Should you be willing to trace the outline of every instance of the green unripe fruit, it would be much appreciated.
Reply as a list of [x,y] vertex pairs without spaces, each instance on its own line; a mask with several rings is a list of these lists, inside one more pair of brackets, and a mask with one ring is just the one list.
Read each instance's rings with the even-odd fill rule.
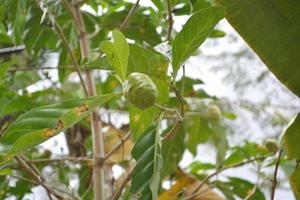
[[142,73],[138,73],[136,72],[130,74],[125,81],[123,87],[123,92],[126,99],[132,104],[141,109],[145,109],[154,105],[159,94],[156,86],[152,80],[146,75]]
[[277,143],[274,139],[267,139],[265,142],[265,146],[268,151],[272,153],[276,153],[279,149],[279,145]]
[[222,115],[222,113],[218,106],[214,105],[210,105],[208,108],[207,113],[207,119],[210,120],[216,121],[220,120],[220,119]]

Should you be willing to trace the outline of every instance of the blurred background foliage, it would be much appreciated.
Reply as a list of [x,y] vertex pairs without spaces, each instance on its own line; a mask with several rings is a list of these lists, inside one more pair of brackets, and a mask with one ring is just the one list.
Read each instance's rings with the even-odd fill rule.
[[[164,143],[162,149],[164,164],[162,171],[162,183],[159,200],[168,199],[186,187],[185,196],[189,196],[191,192],[207,174],[219,169],[261,156],[269,156],[267,160],[254,162],[240,173],[236,171],[215,177],[209,181],[208,189],[194,199],[253,199],[258,200],[269,199],[270,191],[270,184],[276,157],[271,155],[263,146],[264,138],[274,138],[279,142],[283,132],[300,107],[299,99],[280,84],[230,26],[227,22],[222,21],[215,29],[205,43],[185,65],[185,73],[180,69],[176,84],[184,98],[185,117],[183,123],[171,139]],[[104,57],[100,59],[99,44],[110,37],[109,32],[120,26],[135,2],[112,0],[82,0],[82,13],[90,41],[91,56],[87,61],[81,59],[77,30],[66,7],[58,0],[0,0],[0,131],[4,130],[21,114],[31,109],[44,105],[52,104],[66,99],[83,97],[84,93],[66,50],[53,25],[53,19],[62,29],[68,42],[83,70],[92,69],[95,73],[97,93],[103,94],[122,90],[121,84],[110,74],[111,68]],[[90,157],[92,148],[89,119],[85,119],[55,138],[24,153],[29,160],[37,160],[35,164],[52,187],[70,198],[92,199],[91,176],[92,165],[88,162],[58,161],[66,157]],[[179,107],[173,92],[169,91],[167,81],[171,76],[167,72],[171,51],[166,41],[168,27],[166,2],[159,0],[150,2],[141,2],[130,22],[123,32],[129,41],[132,60],[145,55],[145,60],[141,59],[139,64],[129,63],[129,70],[147,73],[159,87],[160,97],[159,102],[170,107]],[[106,153],[131,129],[132,139],[126,141],[121,149],[110,158],[107,170],[108,191],[112,193],[118,188],[130,163],[133,144],[145,128],[150,125],[159,112],[156,108],[150,108],[144,111],[139,110],[129,105],[122,99],[116,99],[106,103],[100,110],[104,126]],[[42,189],[34,184],[28,175],[20,170],[12,160],[0,169],[0,199],[34,199],[46,199],[46,192],[38,194]],[[175,24],[171,34],[175,36],[189,15],[212,5],[209,0],[171,0]],[[280,167],[279,186],[282,199],[293,199],[287,177],[292,173],[295,162],[288,161],[284,155]],[[166,133],[175,122],[170,115],[164,122],[164,129]],[[216,120],[213,112],[220,112],[221,116]],[[5,151],[5,146],[0,146],[0,157]],[[151,55],[154,61],[150,62]]]

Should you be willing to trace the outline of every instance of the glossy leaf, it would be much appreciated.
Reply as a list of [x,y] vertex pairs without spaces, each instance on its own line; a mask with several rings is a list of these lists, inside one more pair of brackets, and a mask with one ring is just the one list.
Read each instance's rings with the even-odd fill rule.
[[291,125],[289,126],[284,135],[285,146],[287,153],[289,159],[295,159],[299,160],[300,158],[300,150],[299,146],[300,142],[300,115],[299,113]]
[[[173,174],[176,170],[180,161],[181,161],[185,148],[185,141],[184,143],[185,137],[185,132],[183,127],[181,126],[174,134],[172,137],[167,140],[162,144],[162,148],[163,166],[161,172],[162,178],[168,175]],[[166,133],[169,133],[167,132],[171,129],[167,129]]]
[[172,57],[173,75],[176,76],[177,72],[182,64],[193,54],[211,33],[214,27],[225,15],[225,9],[220,6],[215,6],[217,7],[212,7],[200,10],[191,16],[182,29],[175,38],[172,48]]
[[118,75],[120,76],[122,80],[125,80],[127,74],[127,70],[129,53],[129,47],[125,37],[124,36],[121,32],[114,30],[112,33],[113,42],[107,41],[103,41],[100,45],[101,50],[108,56],[109,63],[113,66]]
[[71,100],[56,104],[45,106],[38,108],[32,110],[22,115],[11,125],[8,128],[3,134],[1,138],[0,142],[11,146],[11,147],[8,153],[8,158],[9,158],[23,151],[33,147],[45,141],[55,135],[63,131],[90,114],[93,110],[104,103],[110,99],[119,95],[120,94],[109,94],[107,95],[97,96],[84,99]]
[[132,157],[136,160],[136,164],[134,170],[132,179],[131,192],[139,196],[139,199],[144,200],[156,200],[158,192],[160,180],[160,172],[163,163],[161,153],[161,140],[158,129],[158,125],[151,125],[142,135],[136,143],[132,151]]
[[[161,54],[157,52],[153,49],[149,47],[150,48],[144,48],[135,44],[129,44],[129,49],[128,66],[127,71],[128,69],[128,73],[135,72],[139,72],[144,73],[152,77],[165,80],[166,78],[167,69],[168,65],[168,60]],[[95,60],[87,64],[86,67],[90,69],[96,69],[111,70],[113,69],[110,62],[108,62],[108,60],[106,56],[103,57]]]
[[300,47],[300,40],[299,36],[300,28],[300,1],[296,0],[281,0],[277,1],[273,0],[264,1],[258,0],[245,0],[241,1],[229,0],[215,0],[218,4],[226,7],[226,17],[231,24],[243,38],[253,49],[256,53],[281,82],[297,95],[300,96],[300,59],[299,55]]

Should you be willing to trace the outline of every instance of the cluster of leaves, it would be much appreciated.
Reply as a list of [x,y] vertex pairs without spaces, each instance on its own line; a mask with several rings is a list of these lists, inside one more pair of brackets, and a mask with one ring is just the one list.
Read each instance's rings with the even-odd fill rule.
[[[51,152],[40,150],[35,146],[64,131],[66,136],[70,153],[73,145],[85,146],[85,152],[74,152],[77,157],[81,156],[87,159],[92,148],[89,121],[86,117],[100,105],[105,111],[103,123],[107,124],[108,130],[104,131],[106,153],[110,152],[111,147],[121,142],[124,150],[115,152],[110,159],[110,167],[116,164],[126,169],[132,167],[131,157],[136,160],[131,186],[126,187],[122,198],[163,199],[177,198],[184,191],[184,196],[188,197],[202,191],[196,198],[222,199],[206,185],[199,190],[198,186],[210,170],[222,170],[239,166],[244,162],[253,159],[260,168],[274,166],[276,157],[270,154],[263,146],[248,142],[236,147],[229,147],[226,126],[223,122],[237,118],[234,114],[222,107],[217,98],[209,96],[205,91],[195,90],[194,86],[204,82],[183,76],[176,76],[184,64],[207,38],[224,36],[223,32],[214,28],[217,23],[225,17],[225,8],[221,6],[213,6],[210,1],[202,0],[163,1],[153,0],[153,6],[134,5],[125,1],[91,0],[83,2],[86,8],[81,12],[90,43],[89,47],[91,52],[89,58],[81,59],[77,26],[72,19],[68,0],[18,1],[0,0],[0,48],[25,45],[23,54],[14,55],[0,54],[0,92],[0,130],[3,135],[0,140],[1,162],[4,166],[0,170],[0,198],[13,196],[22,197],[30,192],[35,183],[31,181],[29,176],[21,170],[11,168],[17,164],[10,158],[21,153],[33,162],[37,161],[36,168],[42,170],[49,165],[60,171],[52,173],[57,175],[52,185],[62,185],[64,195],[73,198],[91,199],[93,194],[90,186],[92,181],[92,168],[89,160],[78,165],[62,165],[58,162],[51,162]],[[216,3],[226,6],[227,18],[263,59],[270,69],[299,97],[299,70],[293,66],[299,64],[299,58],[295,54],[299,48],[295,42],[291,49],[286,47],[293,41],[300,41],[295,36],[299,29],[299,12],[289,13],[290,6],[299,4],[278,3],[283,16],[276,16],[266,23],[278,31],[266,40],[251,29],[261,30],[261,23],[257,23],[265,13],[264,2],[253,8],[247,0],[238,6],[237,2],[220,0]],[[148,75],[156,85],[159,93],[157,102],[160,106],[141,110],[120,98],[123,82],[131,72],[139,72]],[[266,199],[258,185],[236,177],[226,177],[226,180],[215,180],[207,183],[219,190],[229,199],[241,198]],[[66,48],[66,42],[75,55],[76,62],[81,63],[81,70],[100,70],[108,73],[96,77],[96,85],[98,96],[83,98],[84,93],[79,83],[73,79],[75,75],[71,58]],[[195,156],[197,152],[197,146],[202,143],[212,143],[217,152],[215,163],[193,162],[184,173],[177,168],[184,152],[188,150]],[[285,153],[289,159],[300,160],[298,148],[300,124],[298,116],[287,131],[284,137],[286,149]],[[53,79],[47,70],[43,70],[43,58],[50,52],[59,53],[59,62],[57,70],[58,81]],[[290,177],[290,181],[296,196],[300,195],[299,164],[295,164]],[[173,22],[169,14],[176,16],[191,15],[179,33],[170,27]],[[114,128],[118,125],[111,119],[111,113],[129,113],[129,124],[124,123],[120,129]],[[69,190],[70,182],[75,175],[79,181],[79,186],[73,194]],[[37,88],[45,80],[50,82],[50,87],[30,93],[30,87]],[[166,180],[172,181],[175,176],[176,182],[169,190],[163,190],[162,183]],[[166,52],[158,52],[158,48],[162,46],[167,39],[168,34],[172,35]],[[284,50],[284,58],[276,56],[278,52],[268,45],[275,40],[280,53]],[[128,143],[118,139],[124,137],[129,125],[132,138]],[[287,24],[284,20],[285,15],[294,25],[290,32],[285,33]],[[247,13],[255,13],[250,9],[258,9],[257,17],[248,21]],[[269,15],[275,15],[278,7],[274,6],[274,10],[270,10]],[[125,21],[130,12],[134,12],[129,21]],[[272,21],[277,19],[281,22],[278,27]],[[118,31],[110,31],[123,26],[122,33]],[[16,179],[13,186],[7,183],[12,179]],[[288,163],[284,154],[282,164]],[[172,74],[167,72],[170,63]],[[265,161],[265,157],[271,157],[270,161]],[[117,182],[111,187],[118,188]],[[59,33],[61,29],[65,39]],[[46,165],[39,161],[48,161]],[[262,32],[266,34],[270,34],[267,30]],[[125,38],[130,39],[130,45]],[[25,67],[31,70],[23,71]],[[255,160],[262,157],[262,161]],[[109,42],[111,32],[112,38]]]

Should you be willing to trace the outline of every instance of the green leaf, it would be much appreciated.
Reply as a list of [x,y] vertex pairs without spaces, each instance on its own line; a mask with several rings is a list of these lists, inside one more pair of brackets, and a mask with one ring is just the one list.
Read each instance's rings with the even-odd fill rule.
[[173,76],[175,77],[180,67],[199,47],[211,33],[214,27],[225,15],[225,9],[220,6],[212,7],[200,10],[191,16],[187,22],[182,29],[175,38],[172,48],[172,56]]
[[300,158],[300,150],[299,146],[300,142],[300,115],[299,113],[291,125],[289,126],[284,135],[285,147],[287,154],[289,159],[295,159],[299,160]]
[[165,80],[167,72],[168,64],[169,63],[168,59],[161,54],[157,52],[153,49],[151,47],[145,48],[139,46],[134,44],[130,44],[130,48],[129,63],[128,70],[131,72],[139,72],[144,73],[152,77]]
[[[167,72],[168,64],[169,63],[168,59],[161,54],[157,52],[153,49],[149,47],[150,48],[144,48],[139,46],[135,44],[129,44],[129,50],[128,67],[128,71],[129,73],[133,72],[137,72],[144,73],[154,78],[161,79],[165,80]],[[109,65],[112,63],[108,62],[108,61],[106,56],[99,58],[87,64],[86,67],[90,69],[97,69],[110,70],[114,69]]]
[[193,174],[197,174],[196,175],[206,170],[208,170],[215,169],[215,165],[211,163],[205,163],[198,161],[196,161],[192,163],[188,166],[189,171]]
[[300,28],[300,0],[269,0],[265,1],[257,0],[245,0],[241,1],[231,0],[215,0],[218,4],[226,7],[226,17],[227,19],[243,38],[253,49],[261,59],[282,83],[283,83],[292,91],[300,97],[300,59],[299,55],[300,47],[300,40],[299,36]]
[[134,140],[137,140],[146,129],[151,125],[153,121],[155,116],[158,114],[158,110],[154,107],[151,107],[147,109],[143,110],[141,110],[137,108],[134,106],[130,106],[129,109],[130,125],[130,129]]
[[289,179],[290,184],[293,190],[296,197],[299,198],[300,198],[300,164],[298,163],[296,167],[294,172],[292,174]]
[[[157,26],[159,26],[159,22],[152,17],[152,13],[159,14],[152,9],[145,9],[146,7],[139,6],[136,10],[130,21],[130,22],[127,26],[122,32],[126,37],[135,41],[141,44],[145,42],[151,46],[155,46],[161,43],[161,37],[157,30]],[[133,5],[132,3],[126,3],[121,11],[116,11],[107,15],[100,16],[103,22],[100,26],[103,28],[110,30],[120,26],[122,22],[126,17],[130,10]],[[144,11],[150,11],[150,15]]]
[[255,157],[264,156],[268,154],[269,154],[268,150],[262,146],[258,145],[258,144],[247,141],[246,140],[245,144],[239,145],[231,148],[232,153],[226,159],[223,164],[225,166],[230,166],[236,164],[245,160],[246,159],[250,159]]
[[[231,192],[239,197],[243,199],[247,197],[248,196],[250,191],[252,191],[255,186],[253,183],[249,182],[249,181],[234,177],[228,177],[229,181],[229,182],[224,184],[228,185],[227,184],[231,186],[230,189]],[[251,198],[249,199],[252,200],[265,200],[265,197],[261,190],[258,188],[256,188],[255,192]],[[221,190],[222,192],[222,187]]]
[[112,98],[117,96],[121,94],[109,94],[105,95],[97,96],[84,99],[80,99],[65,101],[61,103],[40,107],[32,110],[22,115],[12,124],[8,128],[3,134],[0,140],[0,142],[11,146],[10,150],[8,151],[7,158],[10,158],[15,155],[23,151],[33,147],[45,141],[55,135],[61,132],[70,127],[81,120],[87,116],[95,109]]
[[0,176],[8,176],[13,175],[12,170],[8,168],[3,168],[5,169],[1,169],[0,172]]
[[300,142],[300,115],[299,112],[295,119],[290,126],[289,126],[284,135],[285,148],[287,153],[288,159],[293,159],[297,160],[298,163],[289,179],[290,183],[296,197],[300,198],[300,171],[300,164],[299,166],[300,154],[299,144]]
[[127,69],[129,53],[129,46],[124,36],[121,32],[114,30],[112,33],[113,42],[107,41],[103,41],[100,45],[101,50],[108,56],[108,59],[110,63],[114,68],[117,73],[121,78],[123,80],[125,80],[127,73]]
[[[185,145],[184,141],[185,137],[185,132],[183,126],[181,126],[174,134],[173,136],[162,144],[162,148],[163,166],[161,172],[162,178],[175,172],[182,157],[185,149]],[[167,132],[171,129],[167,129],[166,133],[169,133]]]
[[134,169],[131,188],[131,193],[134,193],[139,196],[141,200],[156,200],[158,192],[160,180],[160,172],[163,163],[161,153],[161,139],[159,134],[158,125],[151,125],[142,135],[136,143],[132,151],[132,156],[137,162]]
[[186,131],[188,135],[187,143],[187,147],[192,154],[195,155],[196,155],[197,151],[197,146],[201,143],[205,143],[213,133],[212,129],[209,126],[208,121],[204,119],[199,115],[198,115],[192,114],[194,115],[187,115],[184,119],[184,126]]
[[9,68],[10,67],[15,63],[13,61],[9,61],[7,62],[1,63],[0,70],[0,79],[2,79],[2,78],[6,73]]
[[222,127],[222,125],[217,122],[211,122],[212,129],[213,131],[212,138],[215,146],[217,150],[217,155],[216,162],[217,168],[224,164],[223,163],[225,159],[226,153],[229,147],[228,142],[226,137],[226,133],[224,127]]
[[223,37],[227,34],[223,31],[218,29],[214,29],[209,36],[211,38],[216,38]]

